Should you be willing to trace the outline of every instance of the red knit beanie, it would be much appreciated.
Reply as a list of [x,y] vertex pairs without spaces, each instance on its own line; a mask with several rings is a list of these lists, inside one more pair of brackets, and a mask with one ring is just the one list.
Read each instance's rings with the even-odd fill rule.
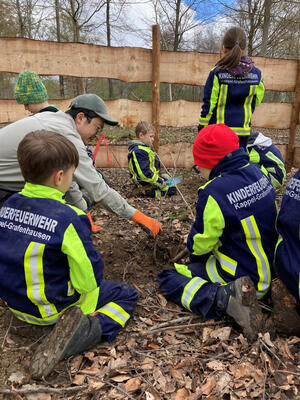
[[239,148],[239,141],[238,137],[233,130],[224,124],[211,124],[213,125],[208,125],[201,130],[198,134],[193,145],[194,164],[201,167],[212,170],[219,161],[229,153]]

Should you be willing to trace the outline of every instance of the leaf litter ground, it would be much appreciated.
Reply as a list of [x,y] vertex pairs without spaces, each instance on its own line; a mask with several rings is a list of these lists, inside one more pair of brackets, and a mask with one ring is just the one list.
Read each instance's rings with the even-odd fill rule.
[[[102,221],[103,226],[100,232],[93,235],[94,244],[105,262],[105,279],[128,282],[138,290],[139,300],[134,314],[125,328],[112,344],[103,343],[89,351],[59,363],[48,378],[40,382],[32,380],[27,371],[31,356],[41,338],[24,337],[14,333],[12,320],[8,318],[5,305],[0,303],[0,343],[1,347],[0,376],[0,398],[6,399],[13,398],[33,400],[68,399],[132,399],[155,400],[162,399],[187,400],[206,399],[212,400],[231,399],[300,399],[300,341],[299,337],[271,336],[267,333],[261,335],[255,343],[249,344],[233,321],[224,318],[217,321],[207,321],[167,301],[157,290],[156,277],[159,271],[172,265],[171,260],[184,249],[184,242],[191,226],[197,195],[197,189],[202,183],[200,176],[193,171],[179,170],[171,172],[184,178],[179,187],[181,194],[168,199],[155,200],[136,197],[126,169],[111,169],[105,171],[112,185],[133,205],[147,214],[159,219],[163,226],[163,231],[156,240],[149,236],[137,225],[113,215],[97,207],[92,210],[93,219]],[[280,204],[282,190],[277,195]],[[183,256],[178,262],[187,261]]]

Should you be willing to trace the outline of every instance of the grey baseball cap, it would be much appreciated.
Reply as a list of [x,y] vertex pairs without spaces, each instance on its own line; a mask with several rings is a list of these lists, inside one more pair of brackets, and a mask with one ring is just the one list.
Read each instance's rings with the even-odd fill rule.
[[114,126],[118,124],[118,121],[109,116],[107,113],[106,107],[104,102],[100,97],[95,94],[85,94],[75,97],[71,103],[70,107],[71,109],[82,108],[93,111],[94,112],[100,117],[109,125],[110,125]]

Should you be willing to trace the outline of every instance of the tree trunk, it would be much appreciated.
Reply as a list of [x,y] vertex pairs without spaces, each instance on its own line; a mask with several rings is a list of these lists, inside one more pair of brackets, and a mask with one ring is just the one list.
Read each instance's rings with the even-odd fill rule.
[[[110,14],[110,1],[112,0],[107,0],[106,3],[106,23],[107,31],[106,29],[107,39],[107,46],[110,47],[111,45],[111,39]],[[113,96],[113,84],[112,80],[108,78],[108,82],[109,98],[111,99]]]
[[[60,7],[59,0],[55,0],[56,21],[56,26],[57,42],[61,42],[60,21],[60,16],[59,9]],[[60,75],[59,78],[59,84],[60,96],[63,97],[64,97],[65,94],[64,89],[64,80],[63,76]]]
[[272,0],[265,0],[264,5],[264,16],[263,25],[262,42],[260,55],[265,57],[267,56],[268,48],[267,50],[268,41],[268,37],[270,22],[270,12],[271,8]]

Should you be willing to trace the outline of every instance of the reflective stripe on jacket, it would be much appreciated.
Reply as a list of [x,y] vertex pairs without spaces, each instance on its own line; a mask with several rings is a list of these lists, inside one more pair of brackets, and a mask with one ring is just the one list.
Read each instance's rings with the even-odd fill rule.
[[224,283],[246,275],[250,276],[256,286],[258,297],[262,297],[267,291],[270,285],[272,273],[272,264],[277,235],[275,229],[275,221],[277,213],[275,201],[275,192],[268,178],[255,166],[248,162],[249,158],[244,149],[240,148],[231,153],[219,162],[210,175],[210,180],[203,186],[199,187],[196,218],[189,234],[187,244],[192,262],[202,261],[205,265],[206,271],[212,282]]
[[85,299],[85,295],[89,292],[90,302],[94,294],[96,304],[98,294],[97,289],[102,279],[103,263],[99,254],[94,250],[90,236],[91,230],[89,220],[85,213],[74,207],[65,204],[62,193],[50,187],[26,183],[23,191],[10,197],[0,210],[0,296],[19,319],[35,324],[46,325],[55,323],[64,310],[72,305],[79,304]]

